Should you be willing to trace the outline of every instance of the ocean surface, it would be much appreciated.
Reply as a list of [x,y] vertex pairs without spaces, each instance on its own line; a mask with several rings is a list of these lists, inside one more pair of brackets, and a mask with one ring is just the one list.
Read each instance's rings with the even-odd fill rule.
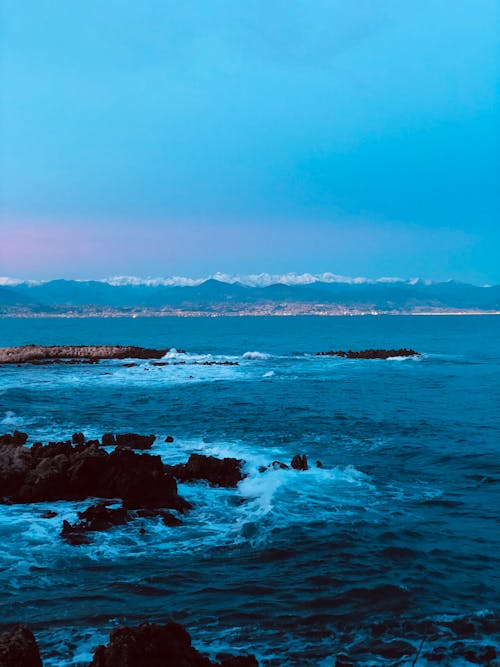
[[[158,435],[152,450],[169,463],[185,462],[191,452],[244,458],[248,475],[235,490],[211,488],[203,484],[179,484],[179,493],[195,505],[180,527],[166,527],[157,520],[142,520],[92,536],[91,545],[69,546],[58,537],[64,517],[72,521],[90,502],[0,506],[0,622],[24,621],[34,630],[48,667],[76,665],[87,660],[115,625],[175,619],[192,632],[194,646],[214,656],[218,651],[253,652],[265,667],[333,667],[336,655],[374,636],[374,627],[392,627],[394,637],[432,646],[432,639],[417,631],[424,621],[449,622],[456,618],[498,618],[500,594],[500,316],[359,317],[295,317],[51,319],[0,319],[0,346],[39,344],[126,344],[183,349],[187,354],[170,352],[169,359],[188,363],[157,367],[144,360],[130,368],[115,360],[92,365],[0,366],[0,433],[20,429],[29,432],[30,441],[64,439],[81,430],[90,438],[109,431]],[[352,360],[313,356],[318,350],[411,347],[422,353],[421,358],[383,360]],[[297,452],[308,455],[310,470],[257,470],[275,460],[288,463]],[[414,656],[396,660],[377,656],[366,665],[413,665]],[[238,360],[239,366],[199,365],[193,361]],[[54,519],[40,518],[47,508],[58,512]],[[498,635],[488,635],[483,642],[498,646]],[[434,664],[426,661],[424,645],[417,667]],[[166,434],[174,436],[174,444],[164,443]]]

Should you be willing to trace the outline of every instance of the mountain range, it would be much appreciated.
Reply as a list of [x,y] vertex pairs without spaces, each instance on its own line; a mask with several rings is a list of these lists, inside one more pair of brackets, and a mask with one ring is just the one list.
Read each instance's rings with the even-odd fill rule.
[[15,315],[114,314],[136,312],[140,313],[217,314],[304,314],[311,313],[332,314],[377,312],[384,313],[452,312],[459,311],[500,311],[500,285],[480,286],[453,281],[433,282],[420,280],[404,281],[324,282],[320,280],[302,284],[276,283],[262,286],[208,279],[199,284],[189,285],[170,285],[133,282],[115,284],[103,281],[54,280],[36,284],[27,282],[0,286],[0,315]]

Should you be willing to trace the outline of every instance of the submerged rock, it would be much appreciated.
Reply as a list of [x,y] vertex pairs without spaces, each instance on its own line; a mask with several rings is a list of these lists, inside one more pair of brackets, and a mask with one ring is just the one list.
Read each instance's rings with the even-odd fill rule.
[[245,477],[242,473],[241,468],[244,462],[238,459],[232,458],[219,459],[215,457],[198,454],[191,454],[187,462],[188,463],[171,466],[165,466],[177,480],[184,482],[188,482],[204,480],[209,482],[213,486],[218,486],[230,488],[234,488]]
[[109,645],[97,647],[90,667],[231,667],[259,667],[256,659],[252,656],[237,657],[227,656],[222,662],[213,662],[194,648],[191,643],[191,638],[188,632],[179,624],[171,622],[164,625],[145,623],[136,628],[122,627],[111,631]]
[[11,629],[0,634],[0,667],[42,667],[42,664],[37,644],[32,632],[25,625],[16,625]]
[[148,359],[157,359],[162,357],[168,352],[169,348],[159,350],[132,346],[108,345],[86,346],[73,346],[69,345],[57,346],[28,345],[24,346],[0,348],[0,364],[17,363],[55,362],[61,359],[79,361],[83,360],[94,361],[102,359],[123,359],[127,358]]
[[394,357],[400,357],[421,356],[420,353],[412,349],[402,348],[400,349],[369,349],[358,351],[336,351],[332,350],[324,352],[320,352],[316,353],[316,356],[337,356],[350,359],[386,359]]

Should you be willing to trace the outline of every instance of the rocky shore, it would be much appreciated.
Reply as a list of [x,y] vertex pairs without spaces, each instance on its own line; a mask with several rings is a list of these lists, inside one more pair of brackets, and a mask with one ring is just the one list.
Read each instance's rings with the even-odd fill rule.
[[337,351],[332,350],[321,352],[317,352],[316,356],[333,356],[351,359],[387,359],[397,357],[402,357],[421,356],[420,353],[412,349],[402,348],[398,349],[367,349],[359,351],[354,351],[350,350],[346,351],[341,350]]
[[[206,483],[214,487],[235,488],[245,476],[245,461],[234,458],[219,458],[193,453],[184,464],[165,465],[158,456],[133,450],[154,447],[156,436],[131,433],[106,433],[98,440],[87,440],[82,432],[74,433],[70,441],[30,444],[27,433],[15,431],[0,437],[0,502],[7,504],[47,501],[93,499],[88,508],[79,513],[76,522],[63,521],[60,536],[67,543],[76,547],[91,542],[92,533],[109,530],[138,519],[159,519],[167,526],[181,530],[185,514],[192,506],[178,494],[177,481],[187,483]],[[348,649],[338,652],[332,664],[336,667],[354,667],[358,664],[371,664],[370,660],[385,660],[384,664],[400,664],[411,659],[416,664],[420,656],[429,663],[448,664],[461,660],[474,664],[493,667],[497,657],[494,639],[500,631],[498,615],[485,613],[472,617],[457,617],[446,620],[401,618],[393,621],[373,620],[365,630],[364,638],[356,639],[358,628],[343,628],[340,639]],[[213,661],[192,647],[190,636],[182,626],[170,621],[164,625],[144,623],[137,627],[122,627],[112,630],[108,645],[97,647],[89,667],[166,667],[173,665],[181,667],[259,667],[255,657],[217,654]],[[0,634],[0,667],[43,667],[35,637],[28,628],[17,625]],[[285,470],[302,475],[310,467],[306,454],[296,454],[289,465],[278,460],[260,468],[262,474],[273,474],[272,470]],[[376,594],[382,597],[401,594],[398,588],[385,586]],[[43,518],[53,519],[59,515],[51,509],[45,510]],[[173,443],[173,437],[167,435],[166,442]],[[117,498],[122,504],[115,508]]]
[[0,348],[0,364],[35,363],[39,362],[52,363],[63,360],[77,362],[96,362],[102,359],[124,359],[128,358],[145,359],[161,359],[170,349],[153,349],[134,346],[107,345],[85,346],[74,346],[68,345],[58,346],[24,345],[26,346],[8,347]]

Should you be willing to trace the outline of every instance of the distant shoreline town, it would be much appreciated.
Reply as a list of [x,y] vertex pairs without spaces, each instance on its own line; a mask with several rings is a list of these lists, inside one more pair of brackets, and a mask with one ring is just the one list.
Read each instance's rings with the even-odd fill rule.
[[433,282],[422,280],[400,280],[324,279],[296,282],[289,275],[286,282],[269,282],[264,280],[259,284],[232,282],[211,278],[197,284],[177,284],[146,282],[55,280],[43,282],[5,283],[0,285],[0,317],[159,317],[166,316],[189,317],[292,316],[310,315],[323,316],[432,315],[500,315],[500,285],[480,286],[455,281]]
[[248,309],[232,310],[219,309],[215,310],[199,310],[195,311],[178,309],[146,310],[112,309],[97,309],[69,310],[62,312],[49,311],[45,312],[18,311],[0,312],[0,318],[98,318],[115,318],[126,317],[130,318],[165,317],[183,317],[187,318],[208,317],[214,318],[221,317],[282,317],[305,316],[331,317],[388,316],[487,316],[500,315],[500,310],[458,310],[450,309],[446,310],[398,311],[382,311],[353,309],[337,309],[317,307],[303,308],[294,308],[294,304],[287,304],[283,308],[277,307],[264,307]]

